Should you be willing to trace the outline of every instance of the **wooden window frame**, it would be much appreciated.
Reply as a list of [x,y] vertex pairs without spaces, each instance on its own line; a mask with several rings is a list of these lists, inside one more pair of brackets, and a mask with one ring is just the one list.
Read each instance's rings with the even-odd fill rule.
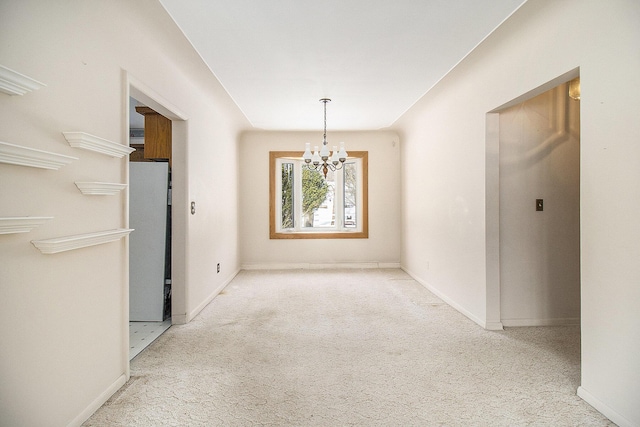
[[276,225],[276,172],[276,159],[281,158],[302,158],[304,152],[300,151],[269,151],[269,213],[270,239],[365,239],[369,237],[368,232],[368,151],[357,151],[349,152],[349,158],[356,158],[361,159],[362,177],[362,227],[361,231],[338,231],[316,232],[296,231],[278,232]]

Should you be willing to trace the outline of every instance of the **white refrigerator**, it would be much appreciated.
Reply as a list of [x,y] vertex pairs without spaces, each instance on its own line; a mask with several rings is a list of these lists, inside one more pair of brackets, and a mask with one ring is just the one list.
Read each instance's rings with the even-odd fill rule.
[[165,261],[168,197],[168,162],[130,162],[130,171],[129,194],[130,200],[130,228],[134,229],[129,238],[130,246],[129,264],[130,310],[130,321],[163,321],[164,305]]

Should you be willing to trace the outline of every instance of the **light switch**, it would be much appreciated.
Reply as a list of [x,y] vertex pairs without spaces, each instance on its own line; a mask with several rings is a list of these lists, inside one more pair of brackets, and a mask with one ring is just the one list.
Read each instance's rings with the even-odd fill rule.
[[536,211],[543,211],[543,199],[536,199]]

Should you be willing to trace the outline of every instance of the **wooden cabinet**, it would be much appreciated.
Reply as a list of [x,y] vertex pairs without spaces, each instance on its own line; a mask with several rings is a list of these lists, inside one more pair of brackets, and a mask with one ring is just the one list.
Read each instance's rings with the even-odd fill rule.
[[144,159],[153,160],[168,159],[171,167],[172,135],[171,120],[165,117],[148,107],[144,106],[136,106],[136,111],[145,117],[144,153]]

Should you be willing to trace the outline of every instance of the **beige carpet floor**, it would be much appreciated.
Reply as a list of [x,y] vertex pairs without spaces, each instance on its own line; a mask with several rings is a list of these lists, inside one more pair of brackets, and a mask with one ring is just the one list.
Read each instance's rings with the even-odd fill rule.
[[347,270],[244,271],[189,324],[172,327],[131,362],[131,380],[83,425],[88,426],[609,426],[613,424],[575,395],[580,382],[579,327],[514,328],[497,332],[485,331],[436,297],[401,270]]

